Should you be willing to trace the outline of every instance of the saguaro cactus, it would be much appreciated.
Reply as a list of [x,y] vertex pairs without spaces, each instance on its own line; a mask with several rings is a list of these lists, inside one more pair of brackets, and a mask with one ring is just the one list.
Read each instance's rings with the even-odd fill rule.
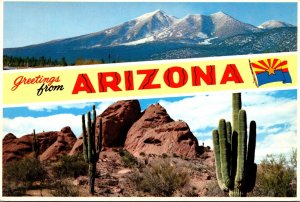
[[248,149],[247,148],[247,122],[246,111],[241,108],[242,103],[241,101],[241,93],[233,93],[232,101],[233,107],[233,112],[232,116],[233,120],[233,127],[231,127],[231,123],[227,122],[223,119],[220,119],[218,129],[212,131],[214,148],[216,170],[216,174],[219,186],[224,191],[229,191],[229,196],[239,197],[240,196],[244,196],[254,188],[256,176],[257,168],[256,164],[254,163],[256,139],[256,125],[255,121],[251,121],[249,134]]
[[38,159],[39,151],[39,145],[36,137],[35,130],[33,130],[33,139],[32,146],[34,153],[35,158]]
[[86,128],[85,115],[82,115],[82,119],[83,139],[83,153],[85,161],[89,164],[89,185],[90,187],[89,192],[94,195],[94,189],[96,170],[96,163],[98,162],[99,158],[100,152],[102,149],[102,120],[100,117],[99,128],[98,139],[97,143],[95,139],[96,127],[96,115],[95,104],[93,107],[92,117],[92,121],[91,118],[91,114],[89,111],[87,114],[87,126]]

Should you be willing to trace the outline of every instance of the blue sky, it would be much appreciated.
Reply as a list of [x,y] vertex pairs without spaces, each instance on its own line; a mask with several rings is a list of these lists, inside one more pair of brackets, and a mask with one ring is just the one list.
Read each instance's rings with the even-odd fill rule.
[[[251,120],[257,121],[257,139],[256,160],[259,162],[266,154],[289,153],[293,147],[297,148],[297,90],[281,90],[279,91],[266,91],[246,92],[242,93],[243,108],[247,111],[248,125]],[[59,105],[47,105],[43,104],[24,107],[4,108],[3,113],[3,134],[12,133],[19,137],[23,135],[28,134],[34,129],[38,132],[47,131],[57,131],[66,126],[70,126],[77,137],[81,134],[81,115],[92,109],[92,104],[96,104],[97,114],[102,112],[114,101],[108,101],[99,103],[78,103]],[[218,92],[218,93],[201,94],[192,96],[184,97],[139,99],[142,110],[146,109],[151,104],[160,103],[167,111],[174,120],[183,120],[187,122],[191,130],[200,142],[198,143],[212,146],[211,132],[218,124],[218,120],[222,118],[231,121],[231,93]]]
[[17,47],[50,41],[51,40],[77,36],[102,30],[135,18],[145,13],[160,9],[173,16],[181,18],[189,14],[211,14],[220,11],[222,11],[237,19],[257,26],[268,20],[274,19],[297,25],[297,3],[257,3],[253,2],[249,3],[210,3],[188,2],[190,3],[176,2],[163,3],[155,2],[151,3],[139,2],[129,2],[125,3],[115,2],[71,2],[67,3],[59,2],[4,2],[4,48],[13,47]]

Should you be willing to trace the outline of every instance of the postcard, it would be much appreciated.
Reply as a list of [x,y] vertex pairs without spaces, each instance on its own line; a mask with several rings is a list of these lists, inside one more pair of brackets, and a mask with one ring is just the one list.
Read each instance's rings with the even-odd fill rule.
[[2,155],[1,200],[94,200],[106,201],[119,200],[175,200],[295,200],[299,200],[297,175],[298,123],[297,119],[298,101],[298,11],[298,1],[269,2],[265,1],[239,2],[194,1],[190,2],[166,1],[143,2],[83,1],[7,1],[2,2],[3,41],[1,59],[1,105]]

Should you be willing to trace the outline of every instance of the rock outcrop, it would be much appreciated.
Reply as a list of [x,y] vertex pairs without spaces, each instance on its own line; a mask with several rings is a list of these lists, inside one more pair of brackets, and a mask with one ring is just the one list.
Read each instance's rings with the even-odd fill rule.
[[57,133],[57,138],[55,142],[42,153],[39,157],[40,160],[49,160],[47,159],[55,158],[61,155],[68,154],[72,149],[77,139],[73,132],[72,132],[71,128],[67,126],[62,129],[61,130],[61,131]]
[[17,138],[14,134],[10,133],[9,133],[6,135],[5,136],[3,139],[3,141],[7,141],[16,139]]
[[73,146],[70,152],[69,151],[69,155],[74,155],[80,153],[84,152],[83,151],[83,139],[82,134],[76,141]]
[[[76,140],[76,138],[72,131],[70,127],[66,127],[59,131],[54,131],[38,133],[36,135],[39,146],[39,159],[43,156],[43,160],[48,159],[46,156],[51,158],[53,156],[50,151],[54,152],[53,147],[57,148],[61,151],[55,153],[57,154],[67,152],[71,150]],[[33,157],[33,150],[32,146],[33,140],[33,134],[25,135],[17,139],[13,134],[9,133],[4,137],[3,142],[3,152],[2,159],[3,163],[27,157]],[[58,146],[58,144],[65,144],[65,147]],[[43,155],[46,151],[47,151],[47,155]]]
[[132,126],[127,135],[127,137],[124,148],[134,155],[138,157],[140,153],[151,154],[157,154],[157,155],[165,153],[171,155],[175,154],[190,157],[196,157],[199,148],[197,139],[192,133],[189,128],[187,124],[183,121],[175,121],[170,117],[165,109],[159,104],[155,104],[150,106],[149,108],[145,110],[141,118]]
[[98,134],[99,126],[99,118],[102,117],[102,121],[103,139],[102,143],[104,147],[124,146],[125,141],[127,136],[127,132],[136,121],[140,118],[141,114],[141,110],[140,105],[138,100],[126,100],[124,101],[119,101],[113,104],[106,109],[97,119],[97,123],[96,134]]

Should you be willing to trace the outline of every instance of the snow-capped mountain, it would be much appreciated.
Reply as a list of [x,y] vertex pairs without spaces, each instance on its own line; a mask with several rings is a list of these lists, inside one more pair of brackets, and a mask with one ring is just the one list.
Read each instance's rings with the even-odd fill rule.
[[148,13],[113,27],[97,32],[81,36],[47,42],[42,44],[34,45],[35,46],[43,45],[64,47],[66,49],[84,49],[102,47],[124,45],[134,45],[156,41],[172,41],[194,43],[202,43],[204,39],[217,38],[225,38],[236,35],[260,32],[261,29],[249,24],[240,21],[222,12],[218,12],[210,15],[198,15],[200,14],[189,15],[181,19],[178,19],[172,16],[167,15],[164,11],[156,10],[156,11]]
[[70,62],[75,62],[78,58],[95,59],[102,59],[110,55],[112,60],[121,61],[137,61],[153,59],[165,59],[195,57],[202,57],[222,55],[244,54],[255,53],[285,51],[293,51],[297,50],[297,28],[289,24],[276,21],[269,21],[258,27],[242,22],[222,12],[218,12],[210,15],[200,15],[198,14],[188,15],[181,19],[170,16],[160,10],[146,14],[113,27],[90,34],[69,38],[51,41],[44,43],[17,48],[4,48],[4,55],[23,57],[43,57],[55,59],[60,59],[64,57]]
[[145,14],[135,19],[126,22],[116,26],[98,32],[76,37],[66,39],[62,40],[54,41],[54,43],[62,43],[68,46],[72,46],[78,49],[90,48],[108,46],[118,45],[147,38],[152,36],[159,32],[160,32],[172,25],[177,19],[175,17],[169,16],[160,10],[156,10],[156,11]]
[[210,15],[189,15],[178,21],[174,23],[171,27],[160,33],[155,37],[158,40],[168,40],[173,39],[181,41],[198,42],[202,39],[213,38],[225,38],[236,35],[249,33],[260,32],[261,30],[256,27],[246,23],[241,22],[226,14],[222,12],[218,12]]
[[271,20],[267,21],[258,26],[259,28],[264,29],[282,28],[283,27],[295,27],[294,25],[286,23],[281,21],[274,20]]
[[158,34],[156,37],[157,40],[173,40],[188,41],[192,42],[192,41],[196,42],[202,39],[204,39],[210,37],[212,32],[213,32],[213,27],[211,21],[211,20],[208,16],[200,15],[189,15],[181,19],[174,23],[174,24],[164,31]]
[[218,12],[211,15],[210,16],[212,20],[214,27],[214,31],[213,36],[216,37],[220,37],[224,38],[240,34],[246,34],[258,32],[260,31],[258,28],[252,25],[239,21],[228,15],[222,12]]

